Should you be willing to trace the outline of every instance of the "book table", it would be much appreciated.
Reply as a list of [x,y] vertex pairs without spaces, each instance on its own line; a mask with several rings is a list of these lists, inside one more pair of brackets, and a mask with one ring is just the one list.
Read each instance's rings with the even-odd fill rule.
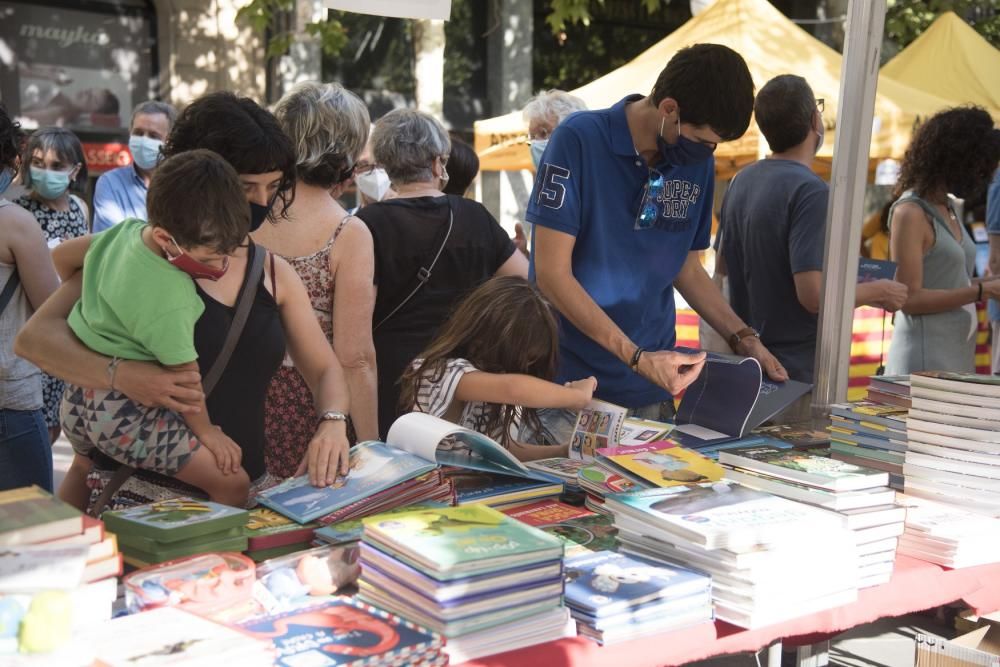
[[[832,635],[882,618],[902,615],[962,600],[982,615],[1000,609],[1000,563],[953,570],[898,554],[890,583],[860,591],[857,602],[755,630],[746,630],[718,621],[674,632],[658,634],[619,644],[602,646],[582,637],[560,640],[462,663],[464,667],[491,667],[528,665],[586,667],[659,667],[667,665],[679,665],[720,655],[755,651],[783,640],[797,646],[826,641]],[[779,646],[769,654],[770,664],[777,665],[775,658],[781,656]],[[802,664],[816,664],[814,655],[812,663],[799,657]]]

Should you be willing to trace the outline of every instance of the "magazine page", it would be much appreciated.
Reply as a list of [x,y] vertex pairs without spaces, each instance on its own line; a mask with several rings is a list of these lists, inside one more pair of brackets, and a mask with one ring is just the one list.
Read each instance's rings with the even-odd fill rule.
[[761,367],[757,359],[709,353],[706,362],[698,378],[687,388],[678,408],[677,417],[678,424],[693,424],[736,438],[742,437],[749,428],[748,419],[758,400],[762,378]]
[[390,428],[387,439],[390,446],[442,465],[453,466],[488,472],[513,475],[535,479],[551,479],[545,475],[531,471],[507,450],[487,436],[428,414],[415,412],[400,416]]
[[579,414],[572,437],[569,450],[570,458],[589,462],[594,460],[595,451],[602,448],[617,447],[621,436],[621,430],[627,414],[627,409],[614,404],[594,399]]

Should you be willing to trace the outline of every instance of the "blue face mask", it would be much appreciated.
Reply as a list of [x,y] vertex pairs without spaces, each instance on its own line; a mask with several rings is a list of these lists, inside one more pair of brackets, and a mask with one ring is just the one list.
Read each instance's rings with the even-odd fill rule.
[[4,168],[0,173],[0,195],[8,189],[12,182],[15,176],[14,170],[10,168]]
[[712,144],[706,144],[688,139],[680,133],[680,119],[678,115],[678,141],[674,144],[670,144],[663,136],[664,117],[661,121],[661,125],[657,140],[658,147],[665,161],[669,164],[676,166],[696,165],[705,162],[713,156],[715,148]]
[[70,183],[70,176],[72,169],[68,171],[60,171],[43,169],[35,167],[30,167],[31,181],[31,186],[34,191],[44,199],[49,200],[53,200],[57,199],[63,195],[69,187]]
[[532,161],[536,169],[538,168],[541,162],[541,159],[549,140],[545,139],[543,140],[533,140],[530,144],[530,152]]
[[132,135],[129,139],[128,146],[134,162],[141,169],[148,171],[154,169],[157,165],[160,158],[160,152],[163,142],[151,137]]

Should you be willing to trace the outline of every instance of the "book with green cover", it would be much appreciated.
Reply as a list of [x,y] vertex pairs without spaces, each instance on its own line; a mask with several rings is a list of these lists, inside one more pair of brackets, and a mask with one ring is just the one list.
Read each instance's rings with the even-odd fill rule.
[[888,485],[888,475],[884,472],[796,450],[788,450],[762,445],[732,449],[720,452],[719,459],[721,463],[775,477],[797,481],[832,491],[849,491]]
[[198,546],[183,546],[179,547],[174,544],[165,544],[155,551],[147,551],[130,547],[122,547],[122,553],[131,561],[138,561],[148,564],[160,563],[184,557],[203,553],[222,552],[244,552],[247,547],[247,538],[241,534],[230,536]]
[[116,535],[121,550],[136,550],[151,553],[155,553],[168,548],[173,550],[182,549],[190,549],[192,553],[200,550],[205,552],[213,550],[203,547],[224,540],[244,536],[244,528],[237,526],[230,529],[173,542],[163,542],[143,536],[125,533]]
[[469,506],[416,511],[386,516],[380,515],[364,519],[363,541],[402,560],[436,579],[447,580],[558,558],[563,555],[563,543],[556,537],[522,523],[487,506]]
[[246,525],[250,514],[246,511],[205,500],[177,498],[147,504],[116,511],[105,512],[102,517],[108,530],[120,536],[131,535],[148,538],[161,543],[173,543]]
[[[362,537],[363,527],[363,519],[360,518],[333,523],[319,528],[314,532],[316,540],[325,544],[336,545],[359,541]],[[385,516],[418,510],[442,508],[449,506],[438,502],[425,502],[417,504],[396,508],[379,513],[379,516]]]
[[539,527],[544,531],[555,536],[564,541],[565,557],[569,557],[592,552],[606,550],[616,550],[618,545],[617,533],[612,516],[596,515],[575,518]]
[[82,513],[37,486],[30,486],[0,492],[0,546],[11,546],[23,544],[29,544],[61,538],[82,533],[84,526],[84,517]]

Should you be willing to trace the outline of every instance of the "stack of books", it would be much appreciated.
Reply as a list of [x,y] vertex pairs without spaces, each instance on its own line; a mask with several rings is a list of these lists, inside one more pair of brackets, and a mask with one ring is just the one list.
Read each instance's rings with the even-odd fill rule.
[[359,599],[446,636],[448,653],[454,663],[560,638],[573,631],[563,600],[562,542],[551,535],[510,518],[491,508],[478,505],[417,511],[365,518],[360,557]]
[[225,551],[243,552],[248,549],[248,539],[245,530],[249,517],[248,511],[204,500],[188,498],[177,498],[136,506],[122,510],[105,512],[102,517],[109,531],[115,533],[126,563],[138,568],[196,554]]
[[950,372],[922,372],[911,375],[912,406],[907,422],[909,445],[904,464],[905,490],[907,494],[954,505],[991,516],[1000,516],[1000,377]]
[[552,500],[546,500],[521,505],[501,510],[507,515],[530,526],[536,527],[561,539],[564,543],[566,557],[604,550],[614,550],[617,546],[616,533],[611,516],[593,512],[583,507],[578,507]]
[[241,623],[237,627],[257,639],[273,643],[277,656],[274,667],[300,667],[304,665],[356,665],[360,666],[417,665],[435,666],[448,664],[441,636],[392,614],[345,597],[340,597],[292,610],[260,617]]
[[715,617],[740,627],[755,628],[852,602],[857,598],[858,557],[855,539],[836,514],[728,482],[651,490],[607,496],[606,504],[614,513],[622,553],[674,564],[711,574]]
[[596,449],[597,461],[606,468],[634,482],[639,486],[647,488],[660,487],[664,488],[686,484],[718,481],[722,476],[722,469],[717,463],[693,451],[679,447],[674,442],[663,441],[643,445]]
[[670,566],[610,551],[595,552],[566,559],[566,603],[578,625],[578,633],[605,644],[633,639],[655,633],[676,630],[712,621],[713,617],[711,578],[677,566]]
[[585,504],[588,509],[596,513],[611,516],[610,512],[604,508],[604,500],[607,495],[615,493],[627,492],[640,489],[645,487],[618,473],[610,470],[605,465],[595,462],[584,465],[578,472],[578,486],[586,493]]
[[499,474],[457,467],[442,468],[442,473],[454,488],[455,505],[472,505],[479,504],[500,509],[528,501],[557,497],[565,490],[562,481],[533,479],[518,476]]
[[908,409],[894,405],[883,405],[869,400],[855,403],[837,404],[831,406],[830,447],[831,457],[844,462],[879,469],[889,474],[889,485],[898,490],[903,489],[903,464],[908,445],[906,422]]
[[871,468],[866,468],[797,450],[784,450],[764,445],[726,450],[720,453],[720,461],[726,469],[726,477],[749,487],[828,510],[840,517],[844,526],[853,531],[858,547],[859,568],[857,585],[862,588],[885,583],[891,578],[898,538],[904,530],[905,507],[895,505],[895,491],[887,486],[888,474]]
[[869,386],[867,390],[867,397],[869,401],[884,405],[892,405],[909,410],[911,397],[910,376],[906,375],[884,376],[876,376],[869,377]]
[[311,548],[317,524],[313,523],[302,525],[269,509],[257,507],[249,511],[249,518],[244,530],[247,540],[246,554],[255,561],[258,562]]
[[586,465],[585,461],[563,457],[555,457],[526,462],[525,466],[532,470],[549,476],[562,482],[568,489],[579,489],[578,478],[579,471]]
[[1000,561],[1000,519],[973,513],[953,506],[908,496],[901,496],[900,501],[907,506],[906,528],[899,545],[899,552],[918,559],[939,564],[951,568],[971,567]]
[[36,486],[0,492],[0,640],[0,663],[5,662],[2,656],[20,653],[48,653],[111,618],[113,604],[117,596],[117,576],[123,570],[115,536],[106,534],[103,522],[88,517]]

